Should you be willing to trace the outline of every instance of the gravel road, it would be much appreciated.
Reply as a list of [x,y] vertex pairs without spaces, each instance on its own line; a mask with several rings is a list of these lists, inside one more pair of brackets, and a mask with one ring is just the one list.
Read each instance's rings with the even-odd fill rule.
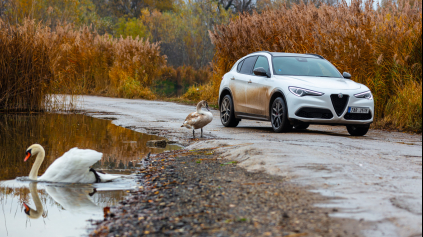
[[80,98],[78,104],[88,115],[100,118],[114,118],[114,124],[142,132],[158,134],[185,145],[189,145],[188,149],[193,149],[223,147],[216,150],[224,157],[238,161],[240,166],[250,171],[265,171],[270,174],[280,176],[311,191],[336,199],[318,205],[325,208],[335,208],[340,211],[331,214],[332,217],[350,218],[367,223],[360,232],[366,237],[390,236],[413,237],[422,236],[422,136],[402,133],[371,130],[367,136],[360,138],[350,137],[344,127],[312,126],[306,131],[277,134],[273,133],[268,122],[242,121],[238,128],[224,128],[220,123],[218,111],[214,111],[215,119],[205,130],[205,138],[192,141],[192,131],[180,127],[187,115],[195,110],[195,106],[189,106],[165,102],[85,96]]

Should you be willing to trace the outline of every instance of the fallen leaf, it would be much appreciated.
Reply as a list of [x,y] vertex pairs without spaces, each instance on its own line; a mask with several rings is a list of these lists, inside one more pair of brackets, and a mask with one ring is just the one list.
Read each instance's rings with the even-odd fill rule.
[[104,210],[104,217],[105,219],[110,212],[110,207],[106,207],[102,210]]
[[305,233],[301,233],[297,234],[292,234],[284,237],[299,237],[306,236],[309,234]]

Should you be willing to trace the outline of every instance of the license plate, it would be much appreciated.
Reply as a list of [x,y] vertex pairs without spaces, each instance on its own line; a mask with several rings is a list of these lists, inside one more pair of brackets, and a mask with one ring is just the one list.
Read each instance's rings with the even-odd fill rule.
[[349,107],[348,113],[359,114],[368,114],[370,112],[370,108],[366,108],[354,107]]

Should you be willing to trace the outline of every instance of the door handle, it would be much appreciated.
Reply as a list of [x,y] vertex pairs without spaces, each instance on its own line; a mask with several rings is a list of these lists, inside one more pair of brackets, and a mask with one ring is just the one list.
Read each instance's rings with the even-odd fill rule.
[[232,77],[231,80],[235,80],[235,77]]
[[247,82],[250,84],[253,82],[250,80]]

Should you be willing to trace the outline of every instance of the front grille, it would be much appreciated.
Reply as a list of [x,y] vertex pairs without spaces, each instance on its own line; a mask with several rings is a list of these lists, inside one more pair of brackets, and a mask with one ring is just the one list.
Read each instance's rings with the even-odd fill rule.
[[306,118],[311,118],[328,119],[332,119],[333,117],[333,115],[331,111],[327,109],[309,108],[303,108],[298,111],[297,110],[296,116]]
[[370,120],[372,119],[372,115],[371,113],[365,114],[356,114],[348,113],[343,117],[347,120]]
[[335,111],[339,117],[340,116],[344,113],[344,112],[347,107],[349,99],[349,96],[344,94],[342,98],[339,98],[339,95],[335,94],[332,95],[331,96],[332,104],[333,104]]

